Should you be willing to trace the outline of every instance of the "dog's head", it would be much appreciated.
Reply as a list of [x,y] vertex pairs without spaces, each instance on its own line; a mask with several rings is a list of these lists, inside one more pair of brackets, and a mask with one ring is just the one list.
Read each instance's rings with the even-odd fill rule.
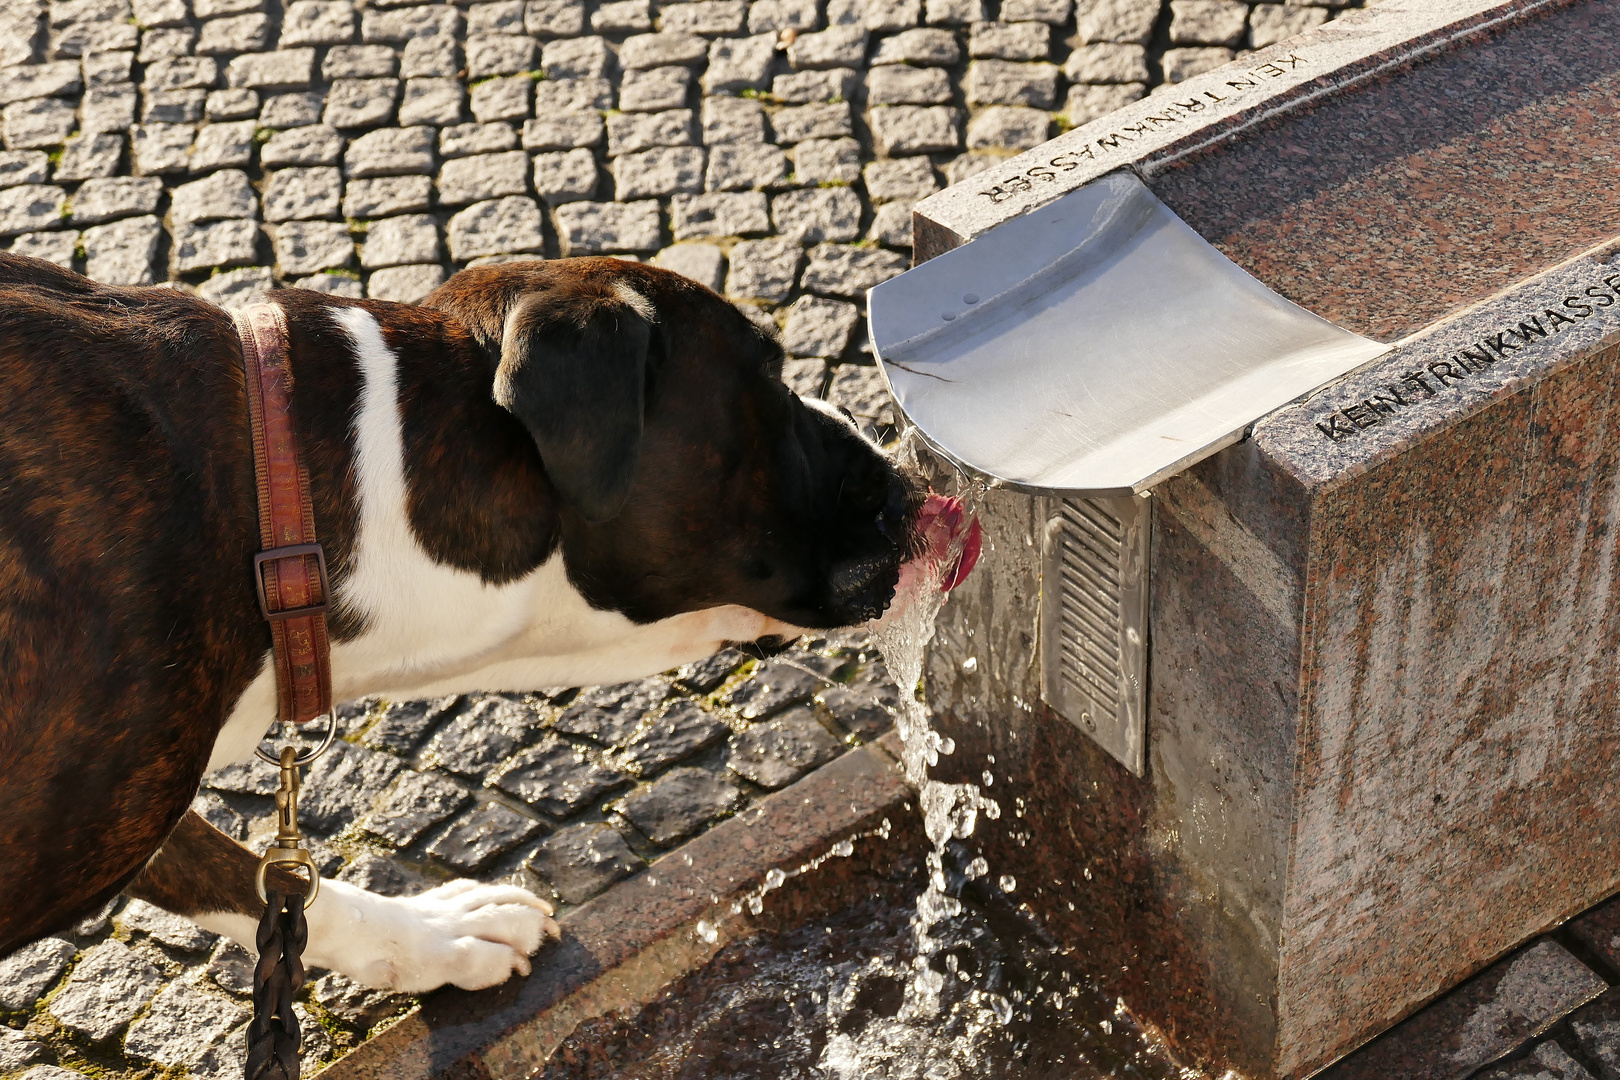
[[892,598],[903,559],[914,553],[919,491],[837,409],[799,399],[770,374],[781,347],[730,304],[703,286],[668,271],[615,259],[592,258],[507,264],[461,272],[424,303],[452,315],[470,329],[495,366],[495,399],[529,430],[562,508],[562,546],[571,580],[592,603],[644,622],[721,605],[742,605],[799,628],[851,625],[879,615]]

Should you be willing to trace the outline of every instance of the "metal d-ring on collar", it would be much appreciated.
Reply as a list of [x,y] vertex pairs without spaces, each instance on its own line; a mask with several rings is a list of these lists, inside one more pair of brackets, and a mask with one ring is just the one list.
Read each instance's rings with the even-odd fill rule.
[[[299,766],[308,765],[327,751],[334,742],[337,725],[335,713],[327,713],[328,723],[326,734],[317,746],[299,753],[294,763]],[[262,743],[255,747],[255,754],[262,760],[277,767],[281,766],[281,758],[266,752]],[[295,749],[290,746],[282,750]]]

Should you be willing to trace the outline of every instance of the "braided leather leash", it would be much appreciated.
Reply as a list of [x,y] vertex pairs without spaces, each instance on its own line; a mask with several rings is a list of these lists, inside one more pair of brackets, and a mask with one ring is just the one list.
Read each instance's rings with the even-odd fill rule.
[[254,1014],[249,1030],[245,1074],[248,1080],[298,1080],[300,1069],[301,1030],[293,1008],[293,1000],[304,981],[304,968],[300,957],[307,940],[307,926],[303,912],[302,894],[272,891],[255,937],[259,956],[254,978]]
[[[254,558],[252,572],[261,612],[271,625],[279,720],[295,725],[328,715],[328,732],[319,747],[300,756],[294,746],[283,746],[277,758],[257,749],[259,756],[279,767],[277,838],[260,861],[256,877],[257,890],[266,907],[255,938],[259,956],[254,978],[254,1017],[249,1027],[246,1080],[298,1080],[301,1032],[292,1004],[305,979],[301,956],[309,933],[303,912],[319,892],[319,871],[303,843],[297,820],[299,770],[331,746],[337,723],[331,712],[330,650],[325,615],[331,600],[324,553],[316,537],[308,474],[299,457],[291,410],[292,377],[288,365],[288,337],[284,314],[275,303],[257,303],[233,314],[242,347],[257,489],[261,550]],[[302,867],[308,875],[308,891],[267,888],[267,875],[273,866]]]

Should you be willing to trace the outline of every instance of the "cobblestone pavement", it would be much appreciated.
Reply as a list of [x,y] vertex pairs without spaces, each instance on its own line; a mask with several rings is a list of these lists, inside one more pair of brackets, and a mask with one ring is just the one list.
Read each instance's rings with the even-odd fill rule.
[[[309,771],[301,814],[323,873],[390,895],[411,894],[458,875],[520,883],[568,910],[769,792],[890,729],[898,692],[861,634],[808,639],[764,661],[733,650],[660,677],[613,687],[467,696],[416,702],[364,701],[341,711],[342,740]],[[239,1077],[252,963],[244,950],[139,901],[119,901],[107,913],[0,960],[0,1076],[41,1063],[73,1067],[95,1077]],[[366,990],[335,974],[313,973],[305,996],[310,1066],[335,1054],[411,1004],[410,999]],[[260,850],[274,834],[275,770],[258,760],[208,776],[194,806],[224,831]]]

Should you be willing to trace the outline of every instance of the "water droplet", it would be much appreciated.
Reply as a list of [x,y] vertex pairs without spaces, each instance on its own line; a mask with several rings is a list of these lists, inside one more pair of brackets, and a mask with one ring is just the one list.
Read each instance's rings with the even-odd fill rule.
[[992,1009],[999,1024],[1004,1026],[1009,1023],[1012,1017],[1012,1007],[1009,1001],[999,995],[991,994],[989,998]]
[[704,941],[711,944],[716,942],[718,938],[718,929],[705,920],[700,920],[696,926],[696,934]]
[[983,786],[988,787],[992,786],[994,779],[993,774],[988,770],[984,770],[981,775]]
[[1011,875],[1002,875],[999,879],[998,885],[1004,893],[1010,893],[1014,891],[1017,885],[1016,878]]
[[986,860],[982,856],[976,858],[970,862],[964,870],[964,875],[970,879],[976,879],[985,875],[988,871],[988,865]]
[[963,296],[964,303],[971,305],[978,303],[980,299],[978,295],[973,293],[969,293]]
[[977,658],[970,656],[963,661],[960,666],[962,671],[967,674],[972,674],[976,672],[978,665]]
[[751,913],[757,915],[762,912],[763,905],[762,898],[758,896],[750,896],[747,901],[746,906]]
[[786,874],[780,869],[773,868],[766,873],[764,880],[766,890],[773,890],[780,887],[786,881]]
[[953,321],[956,316],[955,313],[947,312],[942,314],[942,320],[948,322]]

